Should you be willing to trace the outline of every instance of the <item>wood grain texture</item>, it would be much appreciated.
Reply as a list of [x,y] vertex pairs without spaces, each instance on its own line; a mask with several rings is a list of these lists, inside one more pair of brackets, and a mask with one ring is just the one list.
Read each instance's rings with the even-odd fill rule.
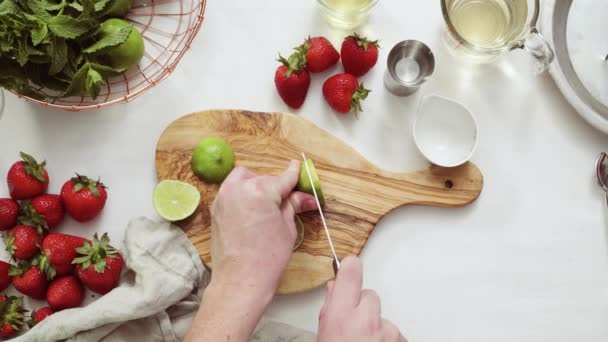
[[[377,222],[392,209],[409,204],[448,207],[466,206],[480,195],[483,184],[482,174],[474,164],[468,163],[457,168],[446,169],[434,166],[414,173],[396,173],[384,171],[373,165],[345,143],[329,134],[303,118],[291,114],[250,112],[237,110],[211,110],[187,115],[175,121],[167,127],[158,141],[156,153],[156,167],[159,180],[178,179],[196,185],[202,193],[201,205],[197,213],[187,220],[178,223],[187,234],[198,250],[205,265],[211,269],[210,244],[210,208],[219,186],[203,183],[192,173],[190,165],[191,154],[199,140],[208,136],[221,136],[232,145],[236,156],[236,164],[250,169],[255,173],[275,175],[281,173],[292,159],[301,159],[300,152],[304,151],[308,157],[313,159],[322,184],[326,200],[325,216],[339,257],[360,253]],[[306,228],[304,242],[293,255],[277,292],[283,294],[305,291],[320,286],[334,277],[332,267],[332,258],[318,213],[308,213],[301,216]]]

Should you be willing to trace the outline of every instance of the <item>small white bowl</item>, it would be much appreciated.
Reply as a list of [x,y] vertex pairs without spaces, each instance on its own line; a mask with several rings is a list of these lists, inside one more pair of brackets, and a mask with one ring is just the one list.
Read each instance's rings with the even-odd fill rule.
[[478,128],[476,120],[472,113],[465,106],[446,98],[432,95],[423,97],[419,106],[417,115],[414,124],[413,134],[415,143],[419,150],[427,160],[436,165],[446,167],[456,167],[470,160],[477,146],[478,134]]

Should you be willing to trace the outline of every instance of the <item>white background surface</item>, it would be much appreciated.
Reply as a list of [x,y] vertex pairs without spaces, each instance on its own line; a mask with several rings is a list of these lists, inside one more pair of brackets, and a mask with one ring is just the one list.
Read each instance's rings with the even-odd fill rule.
[[[412,142],[411,124],[420,95],[434,93],[460,101],[475,113],[480,127],[480,142],[473,160],[486,176],[482,197],[470,207],[456,210],[414,207],[397,209],[380,222],[362,253],[366,286],[377,290],[383,302],[383,314],[398,324],[412,342],[480,341],[557,342],[573,341],[608,342],[608,269],[606,204],[593,176],[595,156],[608,144],[608,139],[587,125],[564,100],[549,76],[532,76],[532,60],[522,52],[513,52],[502,62],[493,66],[467,66],[449,56],[440,41],[441,17],[439,1],[381,0],[363,33],[381,40],[382,49],[378,66],[362,79],[372,91],[358,120],[353,116],[339,116],[332,112],[321,97],[322,82],[342,67],[314,77],[309,97],[298,113],[352,145],[369,160],[389,170],[414,170],[426,165]],[[61,231],[89,235],[96,231],[109,231],[114,240],[119,240],[129,219],[138,215],[156,217],[150,197],[156,181],[154,166],[155,143],[165,126],[180,116],[198,110],[216,108],[239,108],[264,111],[289,111],[276,94],[273,82],[277,51],[287,54],[308,35],[325,34],[338,46],[345,34],[328,28],[317,13],[313,0],[289,1],[274,0],[256,1],[209,1],[203,27],[192,48],[170,78],[131,103],[93,112],[73,113],[43,109],[8,95],[6,112],[0,123],[0,174],[4,174],[22,149],[47,160],[51,179],[50,192],[58,192],[62,183],[75,172],[100,177],[109,187],[109,202],[102,216],[90,225],[80,225],[68,219]],[[437,72],[415,97],[393,98],[382,86],[383,65],[391,45],[410,37],[426,42],[436,52]],[[276,299],[267,316],[314,331],[325,290],[320,290]],[[8,196],[5,183],[1,183],[0,196]]]

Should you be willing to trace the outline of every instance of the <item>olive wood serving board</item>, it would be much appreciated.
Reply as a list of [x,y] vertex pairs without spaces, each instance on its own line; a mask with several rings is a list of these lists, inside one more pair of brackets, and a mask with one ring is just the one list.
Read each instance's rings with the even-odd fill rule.
[[[483,184],[483,177],[479,169],[471,162],[456,168],[444,168],[433,166],[413,173],[398,173],[385,171],[373,165],[347,144],[299,116],[279,113],[262,113],[237,110],[210,110],[187,115],[173,122],[165,129],[158,142],[156,152],[156,167],[159,180],[177,179],[196,185],[202,194],[200,207],[192,217],[177,223],[187,234],[199,252],[206,267],[211,268],[210,243],[210,215],[209,208],[215,197],[219,186],[202,182],[193,173],[190,166],[191,154],[199,140],[208,136],[220,136],[232,145],[236,158],[236,165],[245,167],[258,174],[279,174],[285,169],[291,159],[301,159],[300,151],[304,151],[314,162],[326,199],[325,215],[337,253],[339,257],[360,253],[378,221],[391,210],[408,204],[444,207],[461,207],[469,204],[480,196]],[[318,287],[334,277],[331,254],[318,212],[300,215],[306,227],[304,242],[293,254],[277,292],[283,294],[300,292]]]

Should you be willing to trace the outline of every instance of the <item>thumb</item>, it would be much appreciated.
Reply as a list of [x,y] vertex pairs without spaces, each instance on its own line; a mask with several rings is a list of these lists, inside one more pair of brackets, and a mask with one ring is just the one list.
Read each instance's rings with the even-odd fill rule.
[[279,193],[282,199],[286,198],[294,189],[298,181],[300,172],[300,162],[296,160],[292,160],[289,165],[287,169],[281,175],[276,178],[275,186]]

